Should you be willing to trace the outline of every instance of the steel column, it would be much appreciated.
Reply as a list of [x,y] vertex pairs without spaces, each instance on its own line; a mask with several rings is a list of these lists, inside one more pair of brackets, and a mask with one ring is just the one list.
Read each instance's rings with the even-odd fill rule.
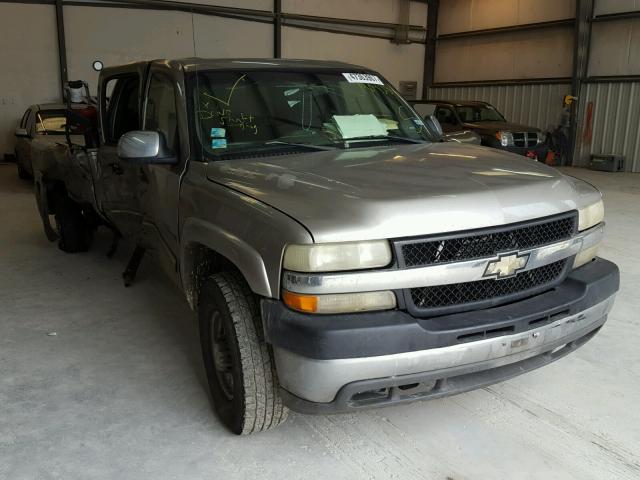
[[[582,85],[588,73],[589,59],[591,40],[591,27],[594,10],[594,0],[576,0],[576,14],[574,34],[574,50],[572,80],[571,94],[575,97],[579,98],[582,90]],[[576,164],[576,160],[573,155],[576,151],[577,133],[578,129],[579,101],[574,101],[571,106],[570,128],[569,135],[569,143],[571,146],[570,156],[572,164]]]
[[429,88],[434,84],[437,39],[437,28],[438,16],[439,0],[428,0],[427,25],[425,51],[423,74],[422,99],[428,99]]
[[274,16],[273,20],[274,38],[274,58],[281,58],[282,54],[282,9],[281,0],[274,0]]
[[64,102],[64,88],[68,80],[67,61],[65,34],[63,10],[62,0],[55,0],[56,21],[57,27],[58,54],[59,58],[59,66],[62,98]]

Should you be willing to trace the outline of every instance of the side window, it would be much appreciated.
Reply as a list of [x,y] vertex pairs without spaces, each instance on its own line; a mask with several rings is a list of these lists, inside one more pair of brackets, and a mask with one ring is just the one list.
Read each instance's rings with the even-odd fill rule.
[[436,117],[441,124],[454,125],[457,123],[454,115],[452,110],[448,108],[444,107],[438,107],[435,114]]
[[144,129],[158,132],[162,134],[166,143],[168,150],[175,153],[178,143],[178,122],[177,117],[175,88],[171,78],[163,74],[155,73],[150,79],[144,118]]
[[108,143],[115,144],[123,134],[133,130],[141,130],[139,110],[139,79],[137,75],[129,75],[108,80],[105,85],[105,91],[103,101],[103,109],[106,113],[104,120],[105,130],[105,136]]

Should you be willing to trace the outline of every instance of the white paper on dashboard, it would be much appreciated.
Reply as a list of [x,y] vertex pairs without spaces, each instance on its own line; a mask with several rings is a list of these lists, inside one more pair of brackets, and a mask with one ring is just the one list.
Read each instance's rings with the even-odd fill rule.
[[387,136],[387,131],[384,125],[377,119],[375,115],[369,114],[363,114],[359,115],[334,115],[333,119],[338,129],[342,139],[346,139],[359,137],[376,136]]

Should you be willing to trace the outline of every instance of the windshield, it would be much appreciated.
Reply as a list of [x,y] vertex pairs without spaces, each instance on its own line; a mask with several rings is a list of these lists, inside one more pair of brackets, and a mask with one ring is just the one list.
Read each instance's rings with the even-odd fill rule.
[[375,142],[394,141],[421,142],[431,140],[423,122],[392,87],[373,74],[332,72],[252,71],[206,71],[195,74],[190,80],[190,104],[196,127],[198,147],[206,161],[228,153],[246,152],[290,144],[322,148],[352,148]]
[[491,105],[475,105],[473,106],[460,106],[456,107],[457,114],[463,123],[490,122],[506,122],[505,118]]

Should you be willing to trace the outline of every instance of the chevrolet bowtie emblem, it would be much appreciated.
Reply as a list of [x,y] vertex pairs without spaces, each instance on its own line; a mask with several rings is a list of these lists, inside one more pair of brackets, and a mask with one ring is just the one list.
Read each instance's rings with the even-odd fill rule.
[[496,260],[493,260],[488,263],[483,277],[493,277],[497,279],[501,279],[513,276],[526,267],[529,258],[529,254],[525,254],[521,255],[517,253],[500,254]]

